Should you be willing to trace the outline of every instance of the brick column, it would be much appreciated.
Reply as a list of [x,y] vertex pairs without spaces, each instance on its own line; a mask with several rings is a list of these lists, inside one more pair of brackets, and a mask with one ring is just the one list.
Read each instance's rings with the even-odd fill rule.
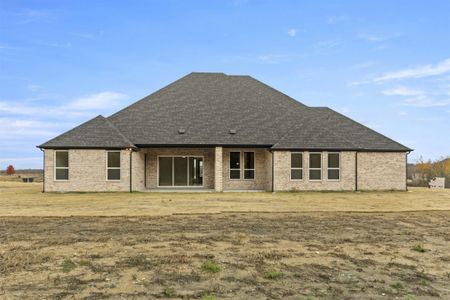
[[223,190],[223,148],[221,147],[215,147],[215,155],[214,174],[215,182],[214,186],[215,188],[215,192],[222,192]]

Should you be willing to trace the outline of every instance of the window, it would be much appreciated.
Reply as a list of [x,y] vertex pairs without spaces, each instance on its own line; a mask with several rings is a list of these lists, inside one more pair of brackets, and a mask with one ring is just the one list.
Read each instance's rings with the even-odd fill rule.
[[254,159],[254,152],[244,152],[244,179],[254,179],[255,172]]
[[301,153],[291,153],[291,180],[302,180],[303,178],[303,154]]
[[240,163],[240,152],[230,152],[230,179],[240,179],[240,174],[241,170]]
[[108,151],[107,154],[107,180],[120,180],[120,174],[121,170],[120,169],[120,151]]
[[331,180],[339,180],[340,178],[340,154],[338,153],[328,153],[328,179]]
[[55,154],[55,180],[68,180],[69,178],[69,155],[68,151],[56,151]]
[[312,180],[321,180],[322,166],[321,153],[310,153],[309,158],[309,179]]

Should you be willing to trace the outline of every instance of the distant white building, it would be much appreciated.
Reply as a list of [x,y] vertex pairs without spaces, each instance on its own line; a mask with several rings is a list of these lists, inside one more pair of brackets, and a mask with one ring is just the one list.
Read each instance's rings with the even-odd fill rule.
[[431,188],[435,188],[444,189],[445,187],[445,177],[434,177],[429,183],[429,187]]

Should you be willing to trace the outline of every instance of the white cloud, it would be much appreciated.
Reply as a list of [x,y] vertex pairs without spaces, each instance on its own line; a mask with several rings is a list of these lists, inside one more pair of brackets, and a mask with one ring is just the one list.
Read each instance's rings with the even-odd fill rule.
[[28,120],[13,118],[0,118],[0,135],[7,140],[19,140],[25,137],[33,137],[37,136],[44,137],[50,137],[55,135],[59,131],[61,127],[65,128],[74,124],[60,121],[56,122],[51,122],[35,120]]
[[326,19],[326,20],[328,24],[334,24],[338,23],[349,20],[347,16],[331,16]]
[[382,91],[383,94],[389,96],[395,96],[404,97],[402,104],[404,105],[420,107],[433,107],[446,106],[450,104],[449,100],[435,100],[436,95],[431,95],[427,92],[423,91],[402,86],[399,86],[394,88]]
[[294,60],[294,59],[302,57],[302,55],[292,54],[266,54],[262,55],[259,55],[257,58],[258,62],[263,63],[271,64],[275,64],[284,62],[288,62]]
[[287,34],[292,37],[295,37],[297,34],[297,29],[293,28],[292,28],[288,30]]
[[129,98],[127,95],[120,93],[110,91],[102,92],[81,97],[69,103],[68,107],[73,109],[82,110],[107,109],[109,110],[112,107],[116,106],[120,101],[125,100]]
[[[36,158],[32,157],[39,151],[34,147],[40,144],[91,118],[100,113],[104,115],[109,113],[117,109],[119,105],[124,105],[123,100],[128,99],[127,95],[121,93],[110,91],[105,91],[88,95],[75,99],[64,104],[58,104],[57,100],[62,99],[58,96],[45,106],[42,105],[43,101],[37,101],[33,98],[17,100],[0,101],[0,135],[2,139],[0,143],[0,163],[11,163],[20,168],[33,167],[39,167],[42,162],[42,157]],[[6,159],[3,157],[14,157],[18,151],[23,151],[31,159],[21,161],[20,159],[10,158]],[[41,97],[48,99],[47,94],[38,94],[37,99]],[[30,85],[29,89],[39,88]],[[56,103],[54,106],[49,103]]]
[[426,95],[417,95],[417,96],[409,98],[403,100],[403,104],[406,105],[420,107],[442,107],[450,105],[450,101],[448,100],[436,100]]
[[42,90],[42,86],[34,84],[31,84],[26,87],[30,90],[30,91],[35,92]]
[[372,80],[375,82],[379,82],[391,80],[395,80],[415,78],[422,78],[426,77],[439,75],[444,74],[450,72],[450,58],[445,60],[444,60],[435,65],[429,65],[421,66],[414,68],[406,69],[398,71],[386,73],[381,76],[377,77]]
[[423,92],[418,90],[417,90],[402,86],[401,86],[390,89],[388,89],[381,92],[385,95],[392,96],[414,96],[423,95]]
[[92,115],[90,113],[74,110],[72,110],[62,106],[56,107],[50,107],[46,106],[34,105],[19,103],[15,101],[0,101],[0,113],[8,115],[22,116],[37,117],[35,116],[44,117],[50,117],[54,118],[63,117],[76,117]]
[[316,44],[320,47],[329,48],[334,48],[340,46],[342,43],[340,41],[334,40],[322,40],[324,41],[320,41]]
[[361,33],[357,35],[357,38],[364,40],[368,42],[374,43],[387,41],[387,40],[401,36],[398,34],[373,34],[365,33]]
[[76,99],[64,105],[50,107],[48,106],[25,104],[19,101],[0,101],[0,113],[12,115],[18,115],[34,117],[36,116],[45,117],[51,117],[55,118],[60,117],[82,117],[91,116],[95,113],[107,113],[117,108],[122,101],[130,98],[126,95],[121,93],[109,91],[102,92],[88,95]]
[[400,110],[399,115],[403,116],[407,115],[407,112],[403,111],[401,111]]
[[371,61],[366,61],[368,62],[364,62],[351,66],[352,69],[358,70],[367,69],[371,67],[372,67],[378,63]]
[[33,22],[39,21],[52,22],[56,20],[59,13],[59,10],[55,9],[25,9],[18,13],[15,13],[15,16],[19,18],[18,24],[27,24]]
[[429,122],[440,121],[441,119],[442,118],[432,117],[419,117],[421,118],[417,118],[416,120],[425,122]]

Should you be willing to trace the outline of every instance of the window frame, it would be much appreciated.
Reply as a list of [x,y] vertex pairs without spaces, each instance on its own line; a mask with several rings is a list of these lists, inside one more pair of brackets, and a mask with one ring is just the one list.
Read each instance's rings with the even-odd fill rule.
[[[290,159],[290,180],[293,181],[304,181],[304,152],[291,152]],[[294,167],[293,169],[292,164],[292,155],[295,154],[301,154],[302,158],[301,160],[302,162],[302,167],[300,168]],[[292,176],[292,170],[301,170],[302,172],[302,178],[300,179],[293,179]]]
[[[120,150],[107,150],[106,153],[106,181],[110,181],[115,182],[121,181],[122,177],[121,165],[122,154]],[[119,167],[109,167],[108,164],[108,158],[109,153],[119,153]],[[108,171],[109,169],[114,170],[119,170],[119,179],[109,179],[108,176]]]
[[[229,180],[238,181],[238,180],[242,180],[242,167],[241,160],[242,162],[241,155],[242,157],[241,151],[230,151],[228,156],[229,158],[228,164],[229,166]],[[239,169],[235,168],[231,168],[231,154],[233,153],[239,153]],[[231,178],[231,171],[237,171],[235,170],[239,170],[239,178]]]
[[[55,150],[54,153],[54,181],[69,181],[70,177],[69,171],[70,163],[70,157],[69,150]],[[56,162],[56,157],[57,153],[65,153],[63,152],[67,153],[67,167],[57,167]],[[59,169],[67,169],[68,174],[67,179],[57,179],[56,174],[56,170]]]
[[[242,175],[243,180],[247,180],[254,181],[256,177],[255,167],[256,163],[256,156],[255,151],[244,151],[242,152],[243,160],[242,158],[243,164],[243,177]],[[251,169],[247,169],[245,166],[245,153],[253,153],[253,168]],[[245,171],[253,171],[253,178],[245,178]]]
[[[308,159],[308,180],[310,181],[321,182],[323,179],[323,157],[322,152],[309,152]],[[320,156],[320,168],[311,168],[311,154],[319,154]],[[310,179],[311,175],[310,171],[312,170],[320,170],[320,179]]]
[[[341,177],[341,153],[339,152],[328,152],[327,155],[327,180],[329,181],[333,181],[337,182],[340,181]],[[339,166],[338,168],[332,167],[330,169],[329,164],[329,154],[337,154],[338,156]],[[328,171],[330,170],[338,170],[339,179],[329,179],[329,175]]]

